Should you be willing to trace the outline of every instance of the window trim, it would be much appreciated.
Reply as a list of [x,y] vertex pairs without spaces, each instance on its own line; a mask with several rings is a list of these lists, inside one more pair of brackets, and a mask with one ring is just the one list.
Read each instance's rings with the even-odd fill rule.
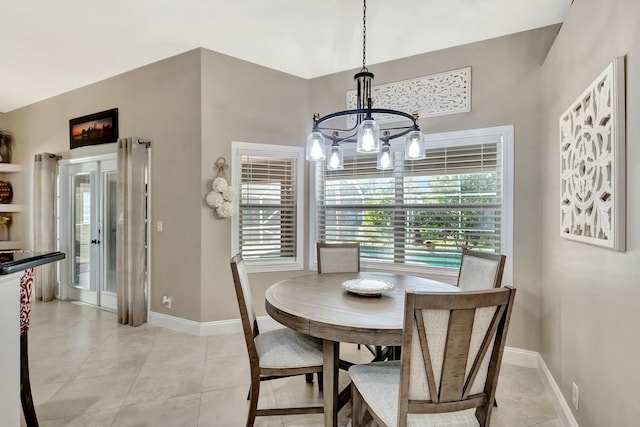
[[[424,134],[428,148],[438,148],[470,145],[494,142],[498,139],[501,143],[502,157],[502,174],[501,178],[502,198],[502,207],[501,211],[502,221],[501,245],[502,253],[507,255],[503,277],[503,285],[513,285],[513,221],[514,199],[514,126],[510,125],[430,134]],[[459,270],[451,268],[416,266],[396,266],[367,262],[363,262],[362,267],[366,270],[374,270],[421,275],[444,281],[451,281],[457,276]],[[316,249],[316,230],[312,224],[316,224],[316,188],[315,175],[312,171],[309,183],[309,236],[308,249],[310,270],[317,270]],[[403,140],[392,145],[392,151],[403,151]],[[345,156],[356,150],[351,147],[344,147]]]
[[232,141],[231,180],[231,185],[236,195],[233,200],[234,214],[231,219],[231,257],[240,252],[239,233],[239,216],[241,173],[242,169],[239,157],[245,155],[268,157],[284,157],[296,159],[296,222],[295,226],[296,232],[296,254],[294,260],[272,260],[248,259],[244,261],[248,273],[287,271],[296,271],[304,269],[304,157],[304,148],[281,145]]

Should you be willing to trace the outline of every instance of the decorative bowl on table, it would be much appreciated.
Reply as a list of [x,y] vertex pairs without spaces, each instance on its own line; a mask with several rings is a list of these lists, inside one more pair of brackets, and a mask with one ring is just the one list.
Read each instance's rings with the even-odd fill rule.
[[392,291],[396,286],[392,283],[375,279],[351,279],[353,280],[348,280],[342,283],[342,287],[349,292],[364,296],[379,296],[384,292]]

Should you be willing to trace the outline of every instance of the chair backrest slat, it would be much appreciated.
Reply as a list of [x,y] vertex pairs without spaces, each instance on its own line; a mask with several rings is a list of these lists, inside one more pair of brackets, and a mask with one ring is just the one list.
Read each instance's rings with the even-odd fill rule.
[[405,317],[401,369],[398,426],[406,425],[408,413],[437,413],[476,408],[476,414],[481,426],[487,426],[495,396],[495,391],[516,289],[506,287],[481,291],[442,293],[421,293],[407,290],[405,305]]
[[475,309],[466,309],[464,310],[452,310],[450,314],[443,366],[440,382],[439,402],[448,402],[460,400],[463,394],[463,389],[465,381],[465,373],[467,362],[475,313]]
[[462,260],[458,277],[457,285],[464,290],[478,290],[496,288],[501,286],[503,273],[506,260],[505,255],[463,249]]
[[259,330],[256,317],[250,285],[244,262],[240,254],[233,256],[230,262],[236,293],[244,335],[250,358],[258,360],[257,351],[255,345],[254,338],[259,334]]
[[473,384],[484,360],[485,360],[486,355],[489,348],[494,341],[496,332],[501,318],[503,317],[506,306],[502,304],[495,312],[487,332],[484,337],[479,351],[474,361],[469,374],[465,383],[464,393],[463,394],[462,399],[467,399],[470,393]]
[[[424,365],[430,396],[434,396],[437,400],[438,393],[436,388],[435,377],[433,370],[427,337],[426,336],[426,330],[424,318],[421,311],[414,311],[417,330],[417,334],[420,340],[420,344],[422,349],[422,354]],[[409,348],[408,346],[404,348]]]
[[356,243],[317,243],[316,247],[317,257],[318,273],[335,273],[360,272],[360,245]]

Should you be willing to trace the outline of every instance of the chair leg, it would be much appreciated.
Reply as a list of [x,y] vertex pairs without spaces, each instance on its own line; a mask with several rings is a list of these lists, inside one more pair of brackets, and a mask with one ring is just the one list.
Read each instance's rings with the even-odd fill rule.
[[382,346],[375,346],[375,357],[384,360],[383,358],[382,351]]
[[351,387],[352,393],[352,399],[351,418],[352,420],[351,427],[359,427],[361,422],[362,402],[359,392],[356,387],[352,383]]
[[[322,372],[318,372],[317,374],[318,384],[318,389],[321,393],[323,390],[323,379]],[[313,383],[313,373],[306,373],[305,376],[306,383]]]
[[30,385],[28,355],[28,339],[27,332],[21,334],[21,349],[20,353],[21,357],[20,374],[20,378],[21,402],[27,427],[37,427],[39,426],[34,406]]
[[361,348],[361,344],[357,344],[357,349],[360,350]]
[[251,388],[249,394],[250,400],[248,416],[247,420],[246,427],[253,427],[255,421],[257,410],[258,398],[259,396],[260,382],[259,378],[252,378]]
[[317,375],[318,385],[318,390],[321,392],[323,392],[323,373],[321,372],[317,372],[316,375]]

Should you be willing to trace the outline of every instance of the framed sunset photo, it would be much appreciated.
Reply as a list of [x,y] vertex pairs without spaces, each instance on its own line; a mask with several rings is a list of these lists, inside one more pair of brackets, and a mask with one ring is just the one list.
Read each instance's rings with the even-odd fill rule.
[[118,138],[118,109],[116,108],[72,119],[69,121],[70,143],[70,149],[92,145],[116,142]]

